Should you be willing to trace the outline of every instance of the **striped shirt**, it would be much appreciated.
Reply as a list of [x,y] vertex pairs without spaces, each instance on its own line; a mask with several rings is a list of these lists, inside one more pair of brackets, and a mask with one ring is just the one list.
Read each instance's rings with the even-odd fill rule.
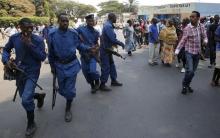
[[192,54],[199,54],[201,50],[201,45],[203,40],[204,43],[208,43],[206,42],[208,41],[206,33],[205,28],[204,26],[200,24],[196,27],[191,25],[192,24],[188,24],[188,26],[184,28],[183,33],[183,34],[182,38],[177,47],[178,51],[179,50],[183,47],[185,47],[185,51],[186,51]]

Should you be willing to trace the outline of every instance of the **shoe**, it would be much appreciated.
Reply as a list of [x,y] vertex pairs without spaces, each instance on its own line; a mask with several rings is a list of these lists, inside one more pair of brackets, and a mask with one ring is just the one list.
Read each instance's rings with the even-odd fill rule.
[[187,93],[187,88],[185,87],[184,86],[181,93],[184,95],[188,94]]
[[36,123],[34,121],[32,124],[28,124],[25,134],[26,137],[32,137],[36,131],[37,129]]
[[181,73],[185,73],[185,68],[182,68],[181,71]]
[[215,67],[215,65],[213,64],[211,65],[209,65],[208,68],[210,68],[210,69]]
[[195,91],[190,87],[191,86],[187,87],[189,93],[193,93]]
[[130,50],[128,53],[129,56],[132,56],[132,54]]
[[65,114],[65,122],[71,122],[72,120],[72,115],[71,108],[72,100],[67,100]]
[[172,66],[168,63],[163,64],[167,67],[171,67]]
[[95,80],[95,89],[98,90],[99,89],[99,85],[100,85],[99,79],[97,80]]
[[35,93],[37,94],[33,97],[36,99],[37,99],[37,106],[38,108],[42,108],[42,107],[44,103],[44,99],[46,95],[45,93]]
[[27,117],[28,121],[26,130],[25,135],[27,137],[32,137],[36,131],[37,128],[36,124],[34,120],[34,111],[30,111],[32,112],[27,112]]
[[122,86],[123,84],[119,82],[116,80],[115,80],[111,82],[111,86]]
[[211,84],[211,86],[215,87],[220,85],[218,84],[220,83],[212,81]]
[[152,62],[147,63],[152,66],[154,66],[154,63]]
[[176,63],[176,68],[179,68],[180,67],[179,63]]
[[106,91],[107,92],[112,90],[109,88],[104,84],[100,84],[99,90],[100,89],[102,91]]
[[91,93],[93,94],[97,93],[96,92],[95,84],[93,83],[89,84],[91,85]]
[[158,65],[158,62],[153,62],[154,65]]

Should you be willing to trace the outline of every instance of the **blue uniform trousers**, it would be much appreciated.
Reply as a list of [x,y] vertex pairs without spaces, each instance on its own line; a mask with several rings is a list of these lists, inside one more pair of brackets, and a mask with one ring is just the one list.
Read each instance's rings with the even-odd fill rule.
[[117,78],[117,73],[113,58],[113,56],[101,50],[100,52],[101,66],[101,78],[100,76],[101,83],[106,83],[108,80],[109,74],[110,76],[112,81],[116,80]]
[[85,59],[81,57],[81,61],[82,71],[84,75],[84,76],[88,83],[91,83],[95,81],[93,80],[99,80],[100,76],[98,71],[97,70],[97,60],[96,62],[95,58],[92,58],[88,60],[85,60]]
[[[25,110],[29,112],[32,111],[34,111],[35,107],[34,100],[35,90],[36,86],[31,80],[27,78],[23,75],[22,74],[18,76],[16,80],[16,85],[18,89],[19,93],[19,94],[22,100],[22,104]],[[36,83],[38,79],[38,76],[30,76]]]
[[77,75],[76,73],[74,76],[67,77],[63,77],[58,75],[57,77],[58,79],[59,91],[60,95],[61,95],[67,99],[68,100],[72,100],[76,95],[76,89],[75,87]]

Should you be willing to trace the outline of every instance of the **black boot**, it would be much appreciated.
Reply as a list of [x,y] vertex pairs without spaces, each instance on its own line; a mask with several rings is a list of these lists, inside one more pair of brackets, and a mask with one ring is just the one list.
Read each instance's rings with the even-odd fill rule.
[[182,92],[180,92],[184,95],[188,94],[187,93],[187,87],[183,87]]
[[106,91],[107,92],[112,90],[106,86],[105,83],[101,83],[99,89],[102,91]]
[[91,84],[90,82],[91,88],[91,93],[94,94],[96,93],[95,83],[94,85],[93,81]]
[[99,79],[97,80],[95,80],[95,89],[98,90],[99,89],[99,85],[100,85]]
[[65,121],[67,122],[71,122],[72,118],[72,114],[71,109],[72,100],[67,100],[66,104],[65,117]]
[[188,85],[187,89],[189,93],[193,93],[195,91],[189,86]]
[[37,107],[40,108],[42,107],[44,103],[44,99],[46,95],[45,93],[37,93],[34,95],[34,99],[37,99]]
[[111,85],[112,86],[121,86],[124,85],[116,80],[112,80]]
[[27,120],[28,118],[27,128],[25,134],[26,137],[30,137],[33,136],[37,128],[36,123],[34,121],[34,111],[30,112],[27,112]]

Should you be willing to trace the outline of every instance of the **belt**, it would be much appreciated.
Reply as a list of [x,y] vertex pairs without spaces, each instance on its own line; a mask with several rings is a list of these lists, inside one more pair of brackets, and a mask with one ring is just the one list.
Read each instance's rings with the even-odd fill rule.
[[58,60],[58,63],[63,64],[68,64],[77,58],[75,54],[73,57],[64,59],[62,60]]

